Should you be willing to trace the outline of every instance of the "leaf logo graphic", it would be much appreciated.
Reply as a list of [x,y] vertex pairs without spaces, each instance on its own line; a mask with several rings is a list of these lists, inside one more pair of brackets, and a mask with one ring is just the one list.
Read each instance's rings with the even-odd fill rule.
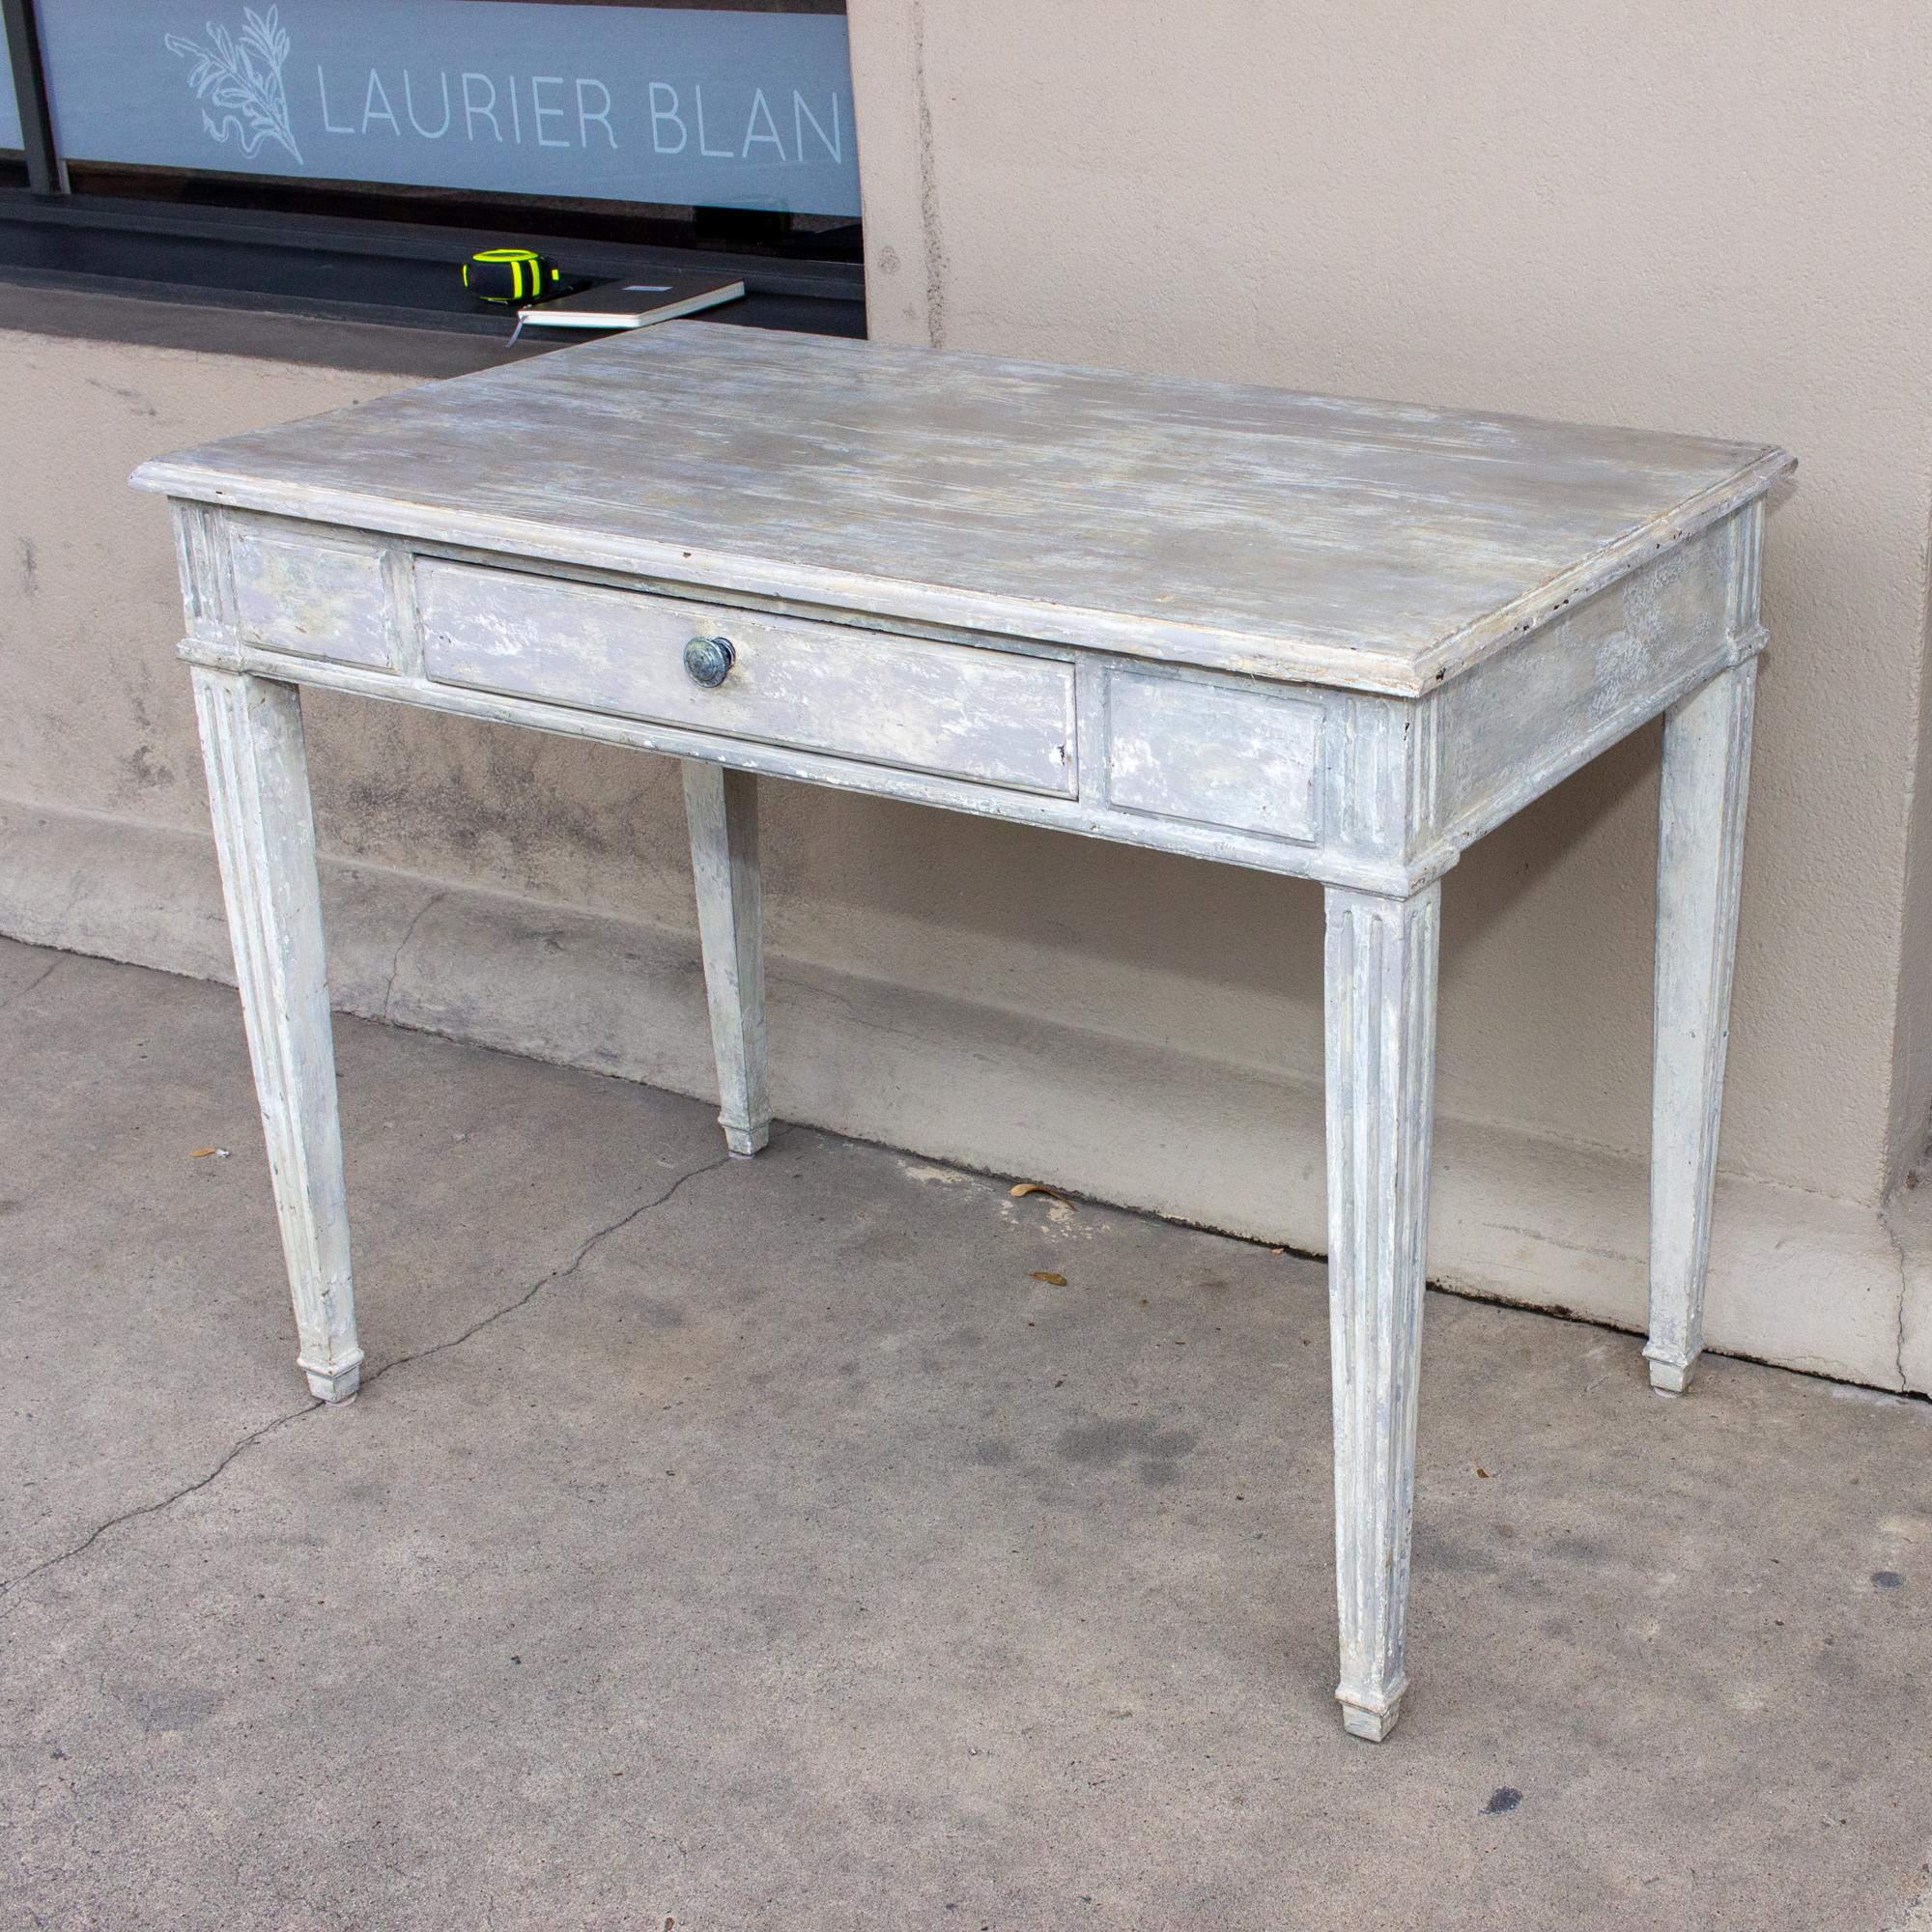
[[277,6],[270,6],[265,14],[244,7],[242,31],[236,37],[213,20],[206,24],[207,45],[172,33],[163,39],[167,50],[193,62],[186,78],[194,94],[205,103],[202,118],[207,131],[219,143],[235,137],[244,156],[252,158],[267,140],[280,143],[300,166],[304,164],[292,129],[282,71],[291,48],[290,37],[279,21]]

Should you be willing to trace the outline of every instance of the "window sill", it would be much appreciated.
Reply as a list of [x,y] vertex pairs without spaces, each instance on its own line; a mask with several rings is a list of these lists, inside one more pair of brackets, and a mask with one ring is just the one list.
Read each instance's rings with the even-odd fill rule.
[[509,317],[477,306],[459,287],[458,266],[473,248],[516,241],[543,247],[574,273],[616,277],[662,269],[715,269],[746,280],[748,296],[702,318],[716,323],[864,337],[863,276],[855,265],[629,250],[611,244],[239,213],[158,212],[140,205],[0,191],[0,328],[430,378],[457,374],[567,345],[578,337],[542,335],[508,345]]

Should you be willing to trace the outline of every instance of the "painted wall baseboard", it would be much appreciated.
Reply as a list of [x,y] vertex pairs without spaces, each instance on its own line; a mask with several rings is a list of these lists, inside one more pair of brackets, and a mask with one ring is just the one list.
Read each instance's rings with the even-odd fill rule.
[[[1325,1250],[1321,1093],[1310,1086],[776,955],[769,960],[773,1094],[779,1116],[982,1169],[1043,1179],[1115,1203],[1316,1253]],[[707,1097],[716,1092],[696,935],[402,872],[323,861],[333,1004],[339,1010]],[[1880,1388],[1932,1390],[1932,1204],[1901,1199],[1885,1209],[1725,1174],[1719,1178],[1707,1324],[1712,1348]],[[1459,1293],[1643,1329],[1647,1185],[1640,1162],[1472,1122],[1438,1118],[1430,1280]],[[233,983],[212,841],[132,822],[0,803],[0,932],[21,940]],[[1628,1371],[1637,1385],[1644,1367],[1633,1347]]]

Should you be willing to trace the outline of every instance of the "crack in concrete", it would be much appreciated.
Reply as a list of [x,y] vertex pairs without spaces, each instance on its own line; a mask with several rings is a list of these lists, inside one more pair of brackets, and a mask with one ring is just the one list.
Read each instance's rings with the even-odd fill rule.
[[24,986],[0,1002],[0,1010],[4,1010],[19,1003],[39,988],[59,967],[69,955],[63,953],[50,960],[46,967]]
[[443,890],[432,894],[413,915],[394,951],[381,1011],[382,1020],[388,1023],[402,957],[423,921],[447,895]]
[[528,1305],[543,1290],[572,1278],[597,1247],[651,1210],[664,1206],[690,1181],[728,1164],[732,1157],[728,1152],[682,1175],[663,1193],[641,1204],[588,1237],[566,1266],[543,1276],[515,1299],[483,1318],[454,1337],[387,1361],[362,1380],[361,1387],[367,1389],[394,1370],[431,1358],[463,1345],[476,1334]]
[[[311,1401],[262,1425],[232,1445],[210,1471],[160,1499],[128,1510],[99,1523],[78,1544],[31,1567],[16,1577],[0,1581],[0,1600],[8,1598],[35,1578],[84,1554],[109,1531],[121,1525],[162,1511],[213,1483],[240,1455],[270,1433],[324,1405]],[[0,1617],[10,1612],[0,1606]]]
[[[543,1290],[571,1279],[599,1246],[651,1211],[668,1204],[687,1183],[728,1164],[732,1158],[729,1152],[680,1175],[668,1187],[587,1236],[567,1264],[542,1275],[517,1297],[450,1338],[387,1361],[361,1381],[365,1391],[392,1371],[452,1350],[507,1317],[529,1305]],[[157,1500],[134,1507],[103,1520],[71,1548],[41,1561],[14,1578],[0,1579],[0,1620],[11,1614],[11,1602],[28,1582],[84,1555],[108,1532],[124,1524],[157,1514],[213,1484],[242,1453],[280,1428],[329,1406],[312,1400],[259,1426],[230,1446],[209,1471]]]

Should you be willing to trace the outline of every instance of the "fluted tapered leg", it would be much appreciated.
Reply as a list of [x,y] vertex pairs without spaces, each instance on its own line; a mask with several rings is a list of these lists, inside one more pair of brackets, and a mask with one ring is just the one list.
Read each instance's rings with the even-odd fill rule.
[[750,1155],[766,1145],[770,1132],[755,776],[688,759],[683,772],[702,952],[721,1098],[720,1120],[731,1153]]
[[1349,1733],[1377,1742],[1392,1731],[1406,1687],[1405,1643],[1429,1194],[1440,892],[1435,883],[1405,899],[1330,887],[1326,892],[1325,1005],[1330,1313],[1341,1675],[1337,1692]]
[[1666,712],[1661,786],[1655,1009],[1648,1362],[1652,1386],[1676,1394],[1688,1388],[1703,1345],[1704,1302],[1741,878],[1756,663],[1754,657],[1719,674]]
[[350,1245],[314,838],[298,692],[293,686],[249,675],[194,668],[192,675],[213,817],[237,973],[299,1340],[298,1362],[315,1396],[335,1403],[356,1393],[363,1353],[357,1343],[350,1262]]

